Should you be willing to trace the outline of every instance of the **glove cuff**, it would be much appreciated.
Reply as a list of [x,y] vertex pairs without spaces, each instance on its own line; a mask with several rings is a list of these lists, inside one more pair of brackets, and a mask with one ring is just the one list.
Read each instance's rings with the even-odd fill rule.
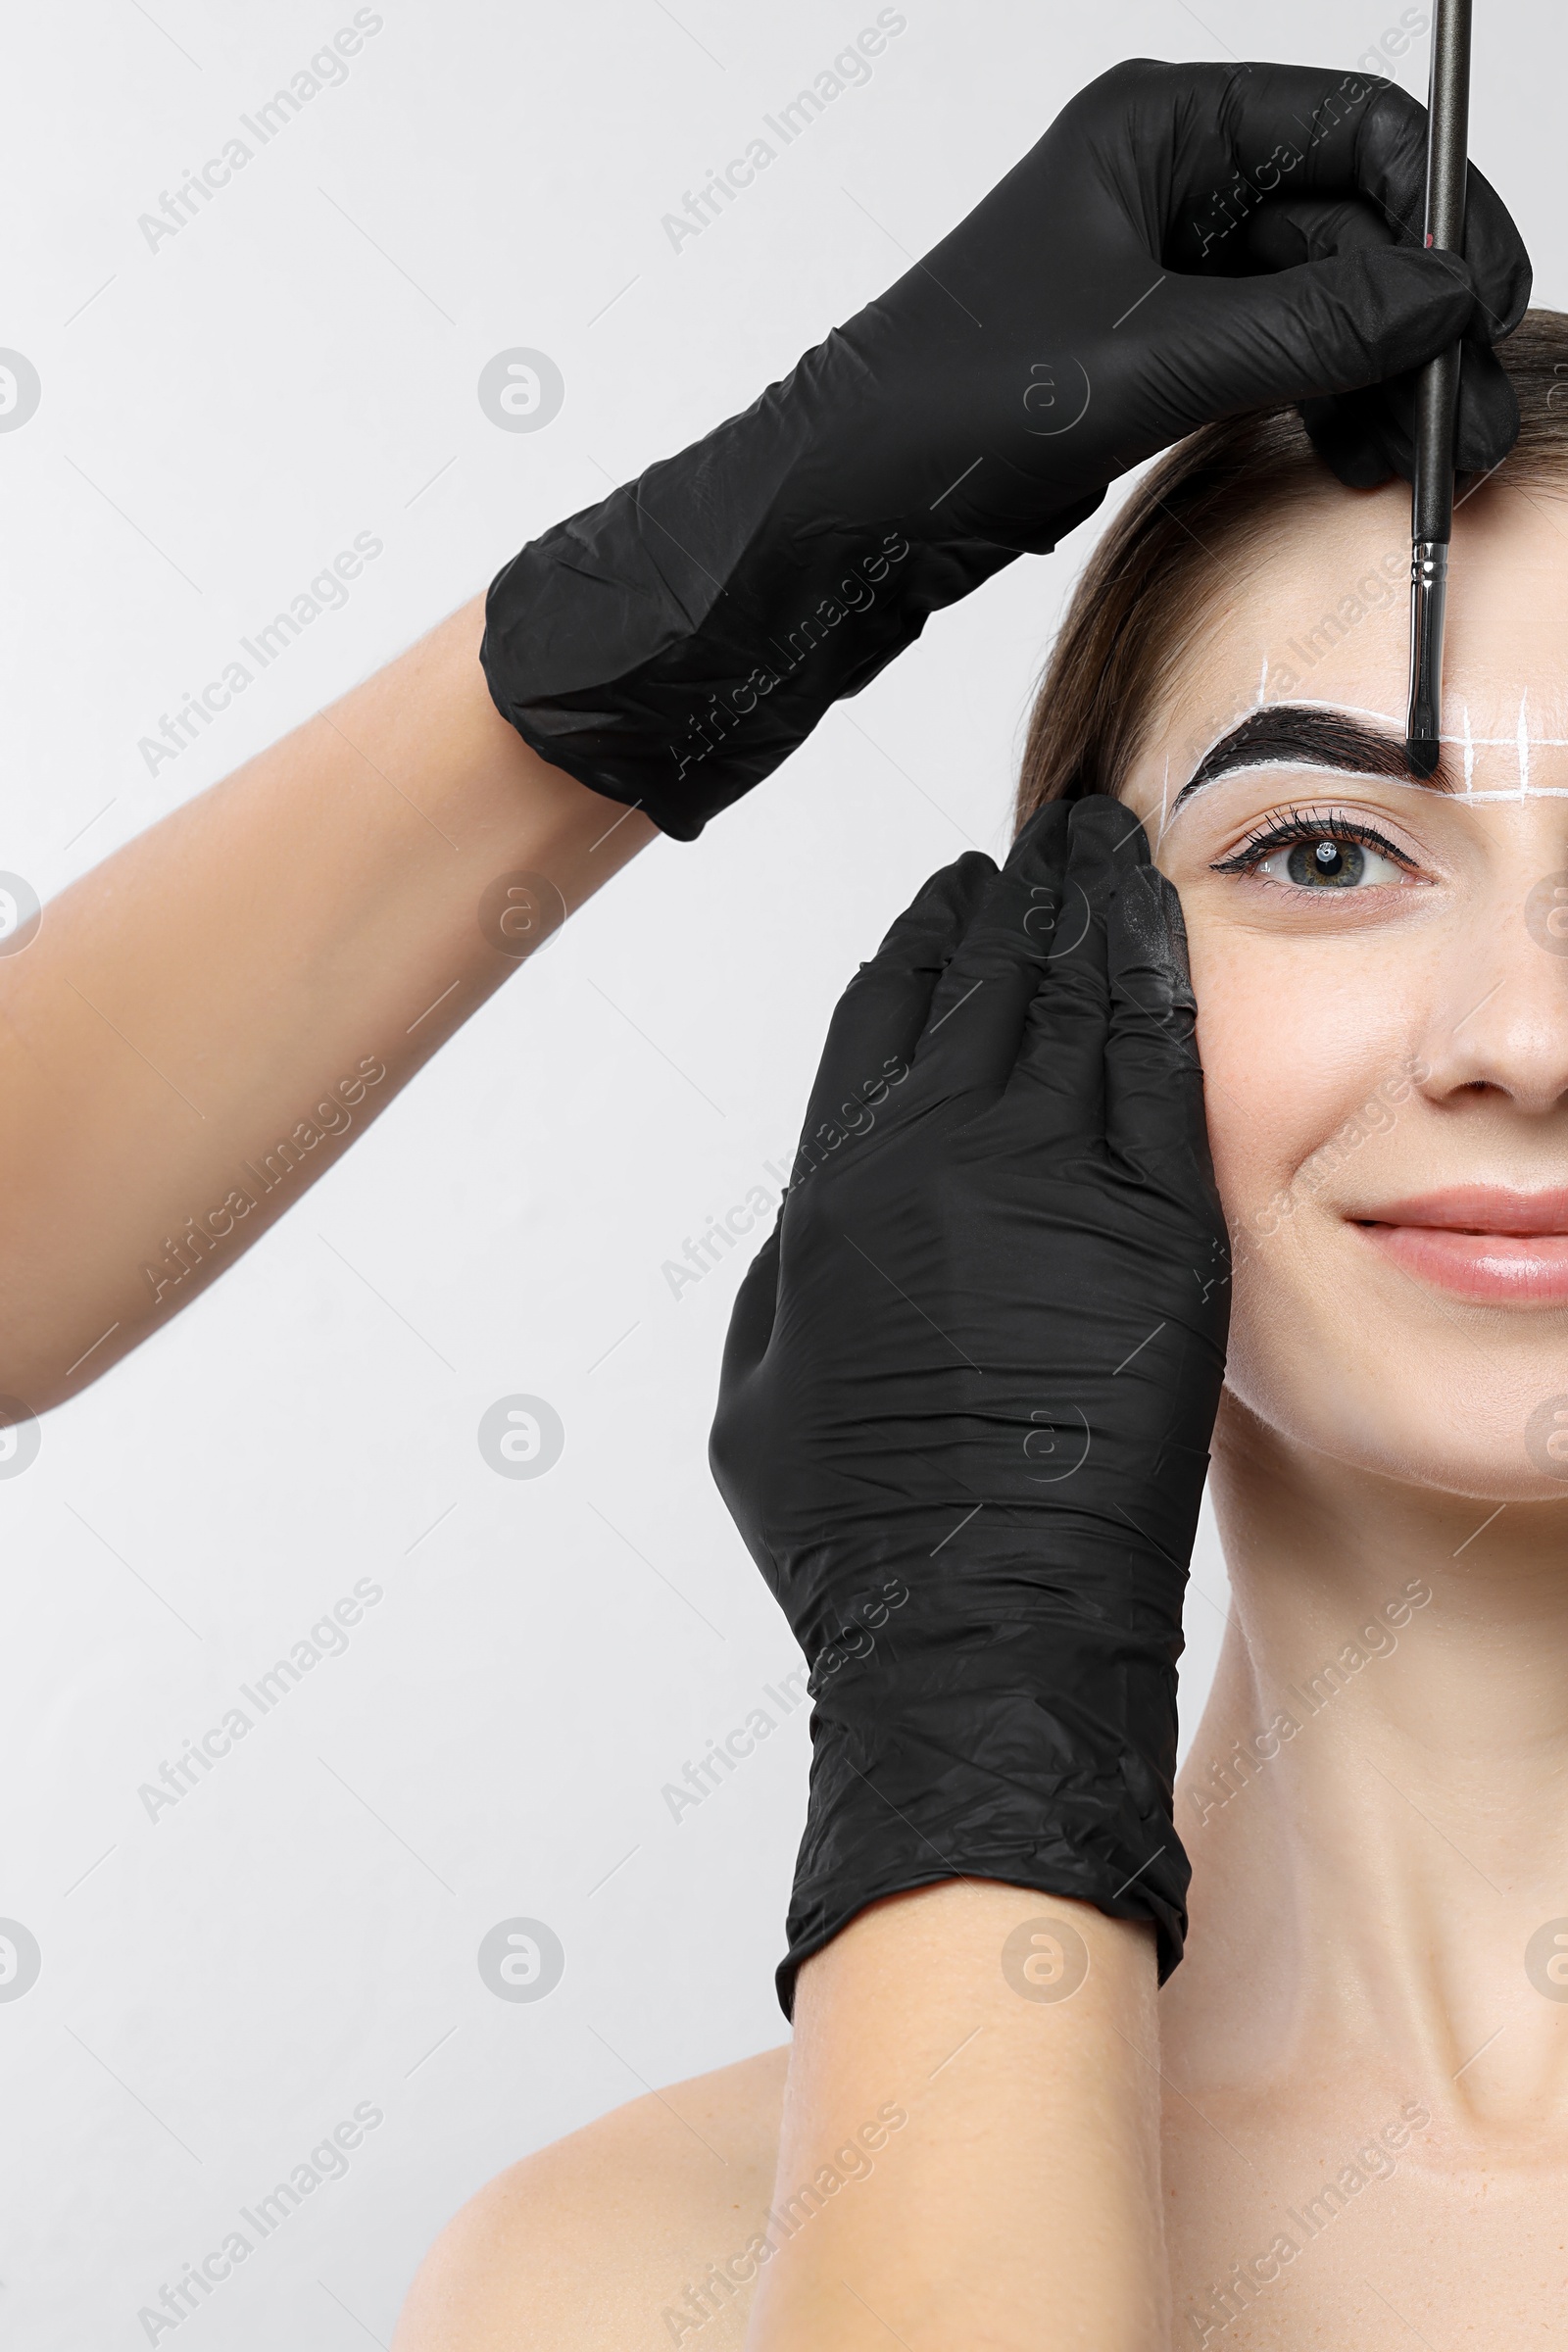
[[891,1710],[886,1690],[828,1698],[813,1714],[811,1793],[787,1926],[788,1951],[776,1974],[779,2002],[790,2018],[798,1968],[873,1900],[956,1877],[988,1878],[1093,1904],[1109,1916],[1152,1923],[1162,1984],[1183,1955],[1190,1865],[1171,1817],[1175,1692],[1133,1737],[1116,1707],[1129,1693],[1119,1676],[1105,1690],[1078,1690],[1070,1714],[1027,1690],[993,1690],[978,1709],[973,1689]]
[[[885,484],[873,512],[861,509],[864,467],[853,461],[833,420],[847,404],[865,405],[858,366],[829,339],[741,416],[525,546],[490,585],[480,659],[496,707],[539,756],[608,797],[645,808],[664,832],[686,840],[795,751],[836,699],[858,692],[920,633],[930,612],[956,601],[1012,561],[1018,549],[944,528],[940,514],[891,513]],[[1065,531],[1099,499],[1061,518]]]

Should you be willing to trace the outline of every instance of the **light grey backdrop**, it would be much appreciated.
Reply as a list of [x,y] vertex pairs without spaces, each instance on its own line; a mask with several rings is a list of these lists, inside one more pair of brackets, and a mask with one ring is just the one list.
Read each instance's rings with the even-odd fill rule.
[[[768,1696],[796,1656],[710,1485],[704,1451],[720,1346],[745,1248],[677,1290],[667,1269],[714,1216],[778,1186],[831,1001],[924,874],[970,844],[1002,848],[1022,712],[1094,523],[1050,560],[1021,563],[954,613],[696,848],[658,843],[492,1003],[257,1250],[129,1362],[45,1424],[39,1460],[0,1487],[1,1910],[38,1939],[38,1982],[0,2008],[0,2303],[17,2345],[345,2352],[388,2336],[414,2263],[444,2218],[497,2168],[628,2097],[781,2038],[770,1980],[805,1790],[806,1710]],[[1276,6],[905,0],[875,67],[786,147],[761,127],[880,14],[873,0],[572,0],[271,1],[93,0],[12,17],[5,344],[39,371],[38,413],[0,440],[7,582],[1,865],[50,892],[369,670],[471,593],[524,538],[734,411],[941,235],[1026,148],[1072,90],[1121,56],[1366,59],[1424,88],[1426,11],[1376,0]],[[1523,220],[1544,300],[1562,295],[1557,106],[1566,35],[1560,11],[1499,0],[1479,10],[1473,149]],[[138,747],[359,533],[382,545],[363,575],[175,760]],[[485,1409],[522,1393],[562,1416],[564,1453],[536,1480],[496,1476],[476,1442]],[[520,347],[555,361],[565,400],[546,428],[499,430],[476,392],[486,363]],[[559,1936],[565,1973],[544,1999],[500,1998],[480,1974],[481,1939],[517,1918]],[[674,239],[663,217],[760,134],[777,157],[702,234]],[[159,2332],[137,2313],[237,2229],[253,2248],[194,2314]],[[760,1706],[776,1728],[704,1801],[675,1810],[665,1785]],[[237,1704],[253,1727],[193,1789],[152,1811],[139,1789]],[[361,1586],[357,1622],[266,1714],[240,1695]],[[1225,1580],[1205,1529],[1184,1702],[1189,1721],[1211,1673]],[[241,2217],[344,2126],[352,2150],[267,2236]],[[252,153],[176,232],[142,223],[236,136]],[[296,111],[257,112],[303,72],[323,85]]]

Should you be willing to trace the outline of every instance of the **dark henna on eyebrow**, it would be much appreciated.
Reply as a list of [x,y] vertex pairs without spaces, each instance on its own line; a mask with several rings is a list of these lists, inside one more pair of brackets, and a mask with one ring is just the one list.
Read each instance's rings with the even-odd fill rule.
[[1372,727],[1347,713],[1303,706],[1278,705],[1250,713],[1207,752],[1174,805],[1225,773],[1275,762],[1308,764],[1427,784],[1432,790],[1452,791],[1452,775],[1442,762],[1433,778],[1423,778],[1411,764],[1401,735]]

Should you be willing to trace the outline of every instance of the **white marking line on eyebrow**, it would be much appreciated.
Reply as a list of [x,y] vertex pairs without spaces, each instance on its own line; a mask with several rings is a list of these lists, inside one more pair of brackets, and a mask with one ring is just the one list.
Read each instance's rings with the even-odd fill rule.
[[1416,779],[1386,776],[1365,771],[1354,771],[1305,759],[1281,759],[1257,760],[1227,773],[1223,780],[1279,769],[1319,773],[1342,780],[1348,785],[1372,785],[1422,794],[1428,799],[1454,800],[1462,798],[1479,803],[1517,803],[1528,798],[1568,798],[1568,785],[1553,787],[1530,786],[1523,793],[1519,788],[1476,790],[1466,795],[1447,794]]
[[1269,665],[1269,659],[1266,650],[1263,656],[1258,690],[1258,708],[1265,708],[1267,701],[1267,685]]
[[[1435,794],[1436,798],[1494,804],[1521,804],[1528,799],[1543,798],[1568,798],[1568,786],[1547,787],[1532,784],[1524,792],[1517,788],[1499,789],[1485,789],[1465,794]],[[1378,782],[1396,785],[1399,788],[1433,793],[1433,788],[1404,779],[1379,778]]]
[[[1230,781],[1274,770],[1319,773],[1349,786],[1363,785],[1410,792],[1426,799],[1463,799],[1470,805],[1521,804],[1529,798],[1568,799],[1568,785],[1551,788],[1533,784],[1525,788],[1471,790],[1463,794],[1446,794],[1432,785],[1416,780],[1349,770],[1309,760],[1282,758],[1254,760],[1213,781]],[[1172,826],[1197,804],[1200,795],[1185,803],[1179,798],[1167,823]]]

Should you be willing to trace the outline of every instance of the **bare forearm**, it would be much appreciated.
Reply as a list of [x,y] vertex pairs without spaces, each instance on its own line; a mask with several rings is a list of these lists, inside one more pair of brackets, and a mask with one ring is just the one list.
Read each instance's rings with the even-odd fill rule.
[[[986,1882],[953,1882],[874,1905],[802,1970],[770,2240],[748,2341],[749,2352],[877,2352],[896,2339],[917,2352],[946,2352],[956,2343],[993,2352],[1153,2352],[1168,2340],[1159,2188],[1154,1951],[1150,1932],[1077,1904]],[[1088,1973],[1064,1998],[1079,1949],[1088,1951]]]
[[539,923],[581,902],[653,835],[652,825],[539,760],[493,710],[476,659],[483,614],[477,599],[400,659],[208,793],[131,842],[51,904],[33,943],[0,964],[0,1194],[8,1205],[0,1250],[0,1387],[39,1411],[94,1378],[221,1271],[280,1214],[518,962]]

